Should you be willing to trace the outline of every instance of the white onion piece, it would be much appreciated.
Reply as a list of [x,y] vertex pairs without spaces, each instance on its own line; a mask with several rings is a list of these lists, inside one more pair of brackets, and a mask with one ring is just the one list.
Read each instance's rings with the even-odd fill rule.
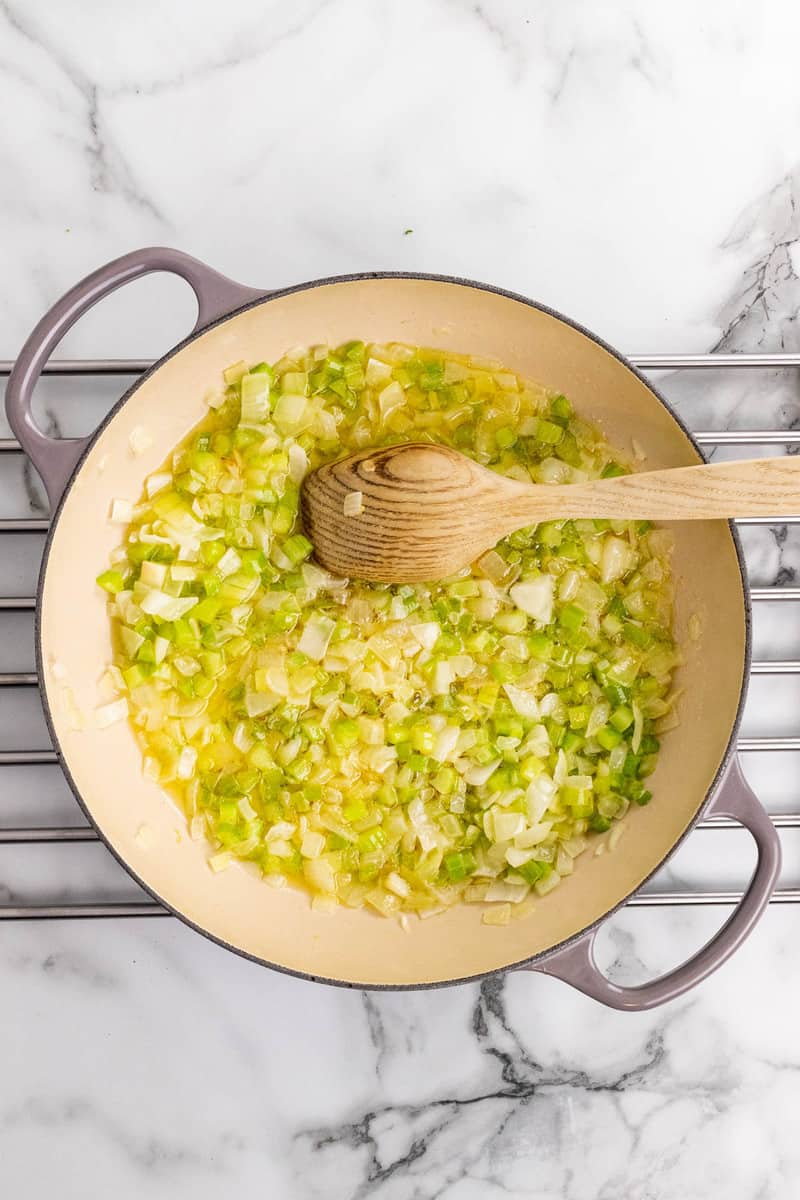
[[629,544],[622,539],[609,534],[604,540],[601,561],[601,578],[603,583],[607,584],[620,578],[630,570],[635,560],[635,556]]
[[363,493],[360,491],[351,491],[345,497],[343,503],[343,514],[346,516],[352,516],[360,514],[363,510]]
[[312,615],[306,623],[298,645],[299,650],[315,661],[321,661],[325,655],[336,625],[335,621],[321,615]]
[[118,498],[112,500],[109,519],[114,523],[127,524],[132,520],[134,510],[134,506],[132,501],[125,499]]
[[510,588],[509,595],[515,605],[530,616],[544,624],[549,624],[552,619],[554,600],[554,587],[555,581],[553,577],[545,574],[529,581],[516,583]]
[[536,720],[539,716],[539,707],[535,697],[530,693],[514,685],[506,683],[502,687],[516,713],[526,719]]
[[136,426],[132,430],[129,436],[129,446],[134,456],[140,456],[146,452],[153,444],[153,438],[149,431],[143,426]]
[[124,719],[128,714],[128,702],[126,698],[122,697],[112,702],[96,708],[94,714],[95,724],[98,729],[104,729]]

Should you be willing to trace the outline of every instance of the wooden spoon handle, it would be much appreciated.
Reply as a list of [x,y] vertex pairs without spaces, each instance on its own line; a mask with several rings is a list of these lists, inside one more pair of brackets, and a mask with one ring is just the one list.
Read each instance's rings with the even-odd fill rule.
[[638,473],[563,487],[542,485],[504,500],[503,506],[509,517],[521,523],[532,523],[548,519],[600,518],[667,521],[763,516],[800,515],[800,456],[781,456],[766,459],[742,460]]

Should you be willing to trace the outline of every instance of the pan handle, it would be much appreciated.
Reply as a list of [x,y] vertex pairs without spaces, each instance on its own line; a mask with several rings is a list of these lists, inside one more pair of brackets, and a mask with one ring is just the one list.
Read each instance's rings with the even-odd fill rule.
[[52,512],[56,507],[90,438],[54,439],[42,432],[33,419],[31,407],[34,389],[46,361],[69,329],[100,300],[126,283],[153,272],[164,271],[179,275],[192,287],[198,304],[198,317],[193,332],[203,328],[225,314],[267,293],[234,282],[193,257],[172,248],[150,247],[131,252],[99,268],[67,292],[38,323],[22,349],[9,376],[6,391],[6,411],[11,428],[44,481]]
[[727,960],[753,929],[768,902],[779,874],[781,862],[781,845],[775,827],[743,776],[738,758],[734,757],[723,782],[708,811],[708,815],[733,817],[748,830],[756,843],[758,857],[753,877],[741,901],[723,927],[697,954],[672,971],[644,985],[629,987],[618,986],[600,972],[593,954],[598,927],[529,969],[555,976],[591,997],[612,1008],[629,1011],[647,1010],[676,998],[697,985]]

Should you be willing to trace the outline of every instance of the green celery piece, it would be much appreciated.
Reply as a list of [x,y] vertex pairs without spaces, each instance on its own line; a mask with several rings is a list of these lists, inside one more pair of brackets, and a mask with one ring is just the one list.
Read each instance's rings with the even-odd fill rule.
[[517,434],[513,428],[506,426],[501,428],[496,431],[495,438],[496,443],[499,449],[504,450],[509,449],[515,445],[517,440]]
[[559,395],[554,397],[550,404],[550,411],[553,416],[559,419],[568,420],[572,417],[573,413],[572,406],[567,398],[563,395]]
[[446,854],[443,861],[448,876],[451,882],[460,882],[472,874],[477,866],[477,862],[473,854],[467,850]]
[[633,711],[626,705],[621,705],[613,711],[610,717],[610,724],[622,734],[632,725],[634,718]]
[[606,725],[595,733],[595,740],[600,744],[602,748],[609,751],[615,748],[622,740],[623,735],[618,731],[610,726]]
[[564,435],[564,430],[562,426],[546,419],[540,419],[538,423],[536,434],[538,440],[550,446],[558,445]]
[[530,885],[540,881],[550,875],[553,869],[552,864],[548,862],[531,859],[516,870]]
[[124,589],[125,585],[125,579],[123,575],[119,570],[113,569],[109,569],[98,575],[96,581],[100,587],[113,595]]
[[562,608],[558,614],[558,623],[565,629],[570,632],[576,632],[580,630],[587,616],[582,609],[575,604],[569,603]]
[[293,564],[297,565],[309,557],[313,551],[313,545],[303,534],[297,534],[284,541],[282,548],[284,553],[290,560]]

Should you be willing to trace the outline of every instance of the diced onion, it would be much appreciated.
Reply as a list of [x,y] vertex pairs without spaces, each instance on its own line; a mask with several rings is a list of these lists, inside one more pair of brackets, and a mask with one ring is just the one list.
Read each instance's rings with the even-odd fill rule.
[[141,566],[140,577],[140,581],[159,589],[165,583],[167,576],[167,566],[161,563],[150,561],[144,561]]
[[[302,884],[317,912],[367,907],[384,917],[430,919],[460,900],[485,906],[487,924],[506,925],[569,876],[588,845],[612,850],[631,804],[648,804],[660,733],[677,720],[672,675],[680,659],[671,639],[670,534],[645,522],[556,520],[518,531],[447,580],[392,587],[335,577],[313,560],[314,547],[303,531],[299,494],[308,471],[360,448],[418,439],[454,445],[508,479],[547,484],[577,483],[627,470],[596,430],[574,414],[569,401],[484,359],[390,344],[373,347],[353,340],[337,348],[292,346],[275,364],[235,362],[210,392],[203,420],[147,480],[140,499],[113,501],[110,519],[127,526],[97,579],[114,629],[114,658],[99,682],[93,723],[100,729],[127,716],[142,750],[144,778],[172,792],[184,809],[192,839],[210,841],[210,871],[246,860],[276,889]],[[66,723],[77,730],[87,724],[55,663],[50,667]],[[363,510],[363,492],[342,497],[342,512],[355,520]],[[128,441],[133,455],[149,451],[153,440],[138,426]]]
[[323,853],[326,843],[326,839],[324,835],[313,831],[309,831],[304,835],[300,849],[302,856],[310,859],[317,858]]
[[180,754],[177,767],[177,775],[179,779],[187,780],[193,776],[197,759],[197,750],[193,747],[188,745],[183,747]]
[[335,628],[335,621],[323,616],[312,616],[306,624],[297,647],[300,651],[316,661],[321,661],[326,652]]
[[110,512],[110,519],[113,523],[128,524],[132,519],[134,507],[133,503],[129,500],[117,498],[112,501]]
[[351,491],[345,497],[343,503],[343,512],[345,516],[351,516],[360,514],[363,510],[363,493],[360,491]]
[[633,553],[628,543],[622,539],[609,534],[604,540],[601,562],[601,578],[603,583],[607,584],[620,578],[630,570],[633,560]]
[[431,757],[437,762],[442,763],[452,756],[458,742],[460,731],[459,727],[454,725],[447,725],[439,733],[431,753]]
[[153,438],[149,431],[143,426],[135,426],[132,430],[129,436],[129,445],[132,452],[135,456],[140,456],[146,452],[153,444]]
[[499,903],[509,902],[514,904],[521,903],[526,897],[530,890],[529,885],[522,883],[516,883],[506,880],[496,880],[491,883],[485,895],[485,900],[490,903],[501,902]]
[[539,716],[539,708],[535,696],[511,684],[504,684],[503,688],[515,712],[519,715],[528,719],[537,720]]
[[441,628],[438,622],[427,622],[425,623],[418,623],[410,625],[410,630],[413,635],[422,648],[426,650],[432,650],[441,633]]
[[477,569],[490,581],[496,584],[502,584],[507,580],[510,573],[508,563],[494,549],[483,554],[476,562]]
[[555,582],[552,576],[544,574],[530,581],[513,584],[509,591],[510,597],[515,605],[534,619],[544,624],[549,624],[552,619],[554,604],[554,586]]
[[392,412],[404,403],[405,398],[402,386],[397,382],[393,382],[381,391],[378,398],[379,406],[381,417],[384,421],[390,416]]
[[366,370],[366,381],[369,387],[373,388],[378,387],[388,382],[392,377],[392,369],[391,365],[374,358],[369,358]]
[[503,903],[497,904],[485,911],[482,916],[482,923],[491,926],[504,926],[510,923],[512,912],[511,903]]
[[395,872],[390,872],[386,880],[386,885],[387,889],[396,895],[405,898],[409,896],[412,891],[408,882]]
[[114,701],[96,708],[94,714],[95,724],[98,729],[104,729],[124,719],[128,714],[128,702],[126,698],[122,697]]
[[288,455],[289,467],[289,475],[293,482],[299,484],[303,479],[308,470],[309,464],[308,457],[304,449],[296,442],[289,447]]

